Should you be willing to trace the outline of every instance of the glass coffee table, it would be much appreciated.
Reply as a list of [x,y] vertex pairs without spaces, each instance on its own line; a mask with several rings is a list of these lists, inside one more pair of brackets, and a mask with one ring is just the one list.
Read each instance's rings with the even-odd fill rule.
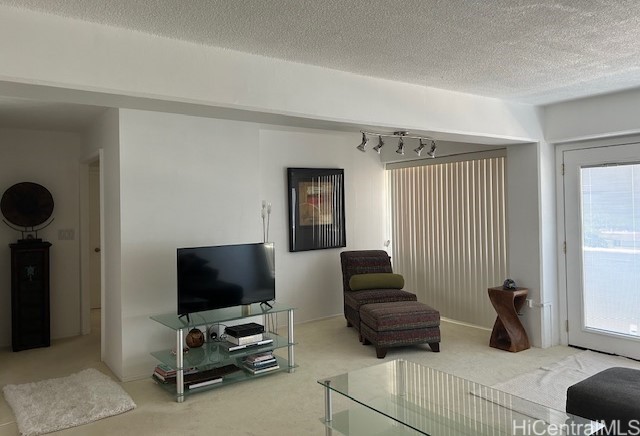
[[[317,381],[325,388],[325,416],[322,420],[329,435],[334,431],[347,435],[419,435],[424,434],[433,436],[494,435],[591,435],[601,428],[598,423],[543,406],[489,387],[406,360],[395,360]],[[349,399],[347,409],[336,413],[333,412],[332,391]]]

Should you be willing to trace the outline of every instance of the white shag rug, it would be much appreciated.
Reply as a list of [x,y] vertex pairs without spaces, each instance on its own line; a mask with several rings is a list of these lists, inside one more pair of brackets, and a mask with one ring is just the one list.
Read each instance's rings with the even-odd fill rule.
[[137,406],[122,387],[98,370],[90,368],[66,377],[50,379],[37,382],[17,385],[7,385],[2,389],[6,400],[13,410],[20,433],[25,436],[33,436],[60,430],[81,425],[128,411]]
[[554,364],[540,368],[535,371],[518,376],[508,381],[497,384],[491,387],[496,389],[553,409],[564,411],[566,403],[566,392],[568,387],[585,379],[599,372],[612,367],[626,367],[640,370],[640,362],[631,359],[589,351],[584,351],[568,357]]

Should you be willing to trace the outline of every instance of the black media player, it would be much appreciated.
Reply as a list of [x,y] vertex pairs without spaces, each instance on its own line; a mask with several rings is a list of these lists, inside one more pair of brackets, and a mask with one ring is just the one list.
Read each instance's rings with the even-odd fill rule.
[[264,326],[256,323],[247,323],[234,326],[230,326],[225,328],[225,334],[238,338],[248,336],[259,334],[264,332]]

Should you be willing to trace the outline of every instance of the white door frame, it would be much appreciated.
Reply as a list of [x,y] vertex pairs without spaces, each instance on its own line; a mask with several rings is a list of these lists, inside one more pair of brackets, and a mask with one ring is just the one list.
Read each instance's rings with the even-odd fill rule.
[[100,248],[100,182],[99,161],[95,161],[90,167],[89,174],[89,241],[91,245],[89,263],[90,261],[90,283],[89,287],[90,291],[90,307],[91,311],[101,307],[101,270],[100,261],[101,257]]
[[[90,304],[89,263],[91,248],[89,233],[89,178],[90,164],[97,161],[99,162],[100,183],[99,182],[100,202],[100,246],[104,248],[104,186],[103,163],[103,149],[99,150],[84,157],[80,161],[80,278],[80,290],[81,288],[80,304],[81,334],[90,334]],[[101,315],[101,359],[104,359],[105,341],[105,317]],[[105,283],[104,274],[101,274],[101,311],[104,315],[105,291]],[[106,258],[102,252],[101,261],[101,271],[105,271],[104,259]]]
[[569,341],[568,330],[568,298],[567,279],[566,256],[563,249],[566,240],[565,223],[565,205],[564,192],[563,161],[563,155],[565,151],[601,147],[634,144],[640,142],[640,136],[634,134],[633,136],[609,138],[604,138],[556,144],[556,160],[558,167],[558,174],[560,174],[556,181],[557,230],[559,251],[558,258],[558,305],[560,324],[560,341],[562,345],[568,345]]

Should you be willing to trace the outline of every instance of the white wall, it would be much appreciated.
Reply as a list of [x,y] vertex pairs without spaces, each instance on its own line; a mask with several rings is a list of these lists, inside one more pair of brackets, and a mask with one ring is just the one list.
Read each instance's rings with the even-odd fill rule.
[[538,347],[547,347],[558,344],[560,340],[557,257],[559,248],[556,231],[555,180],[557,169],[555,163],[554,146],[544,142],[515,146],[509,146],[507,150],[507,160],[508,274],[518,285],[529,289],[528,298],[533,301],[533,307],[524,306],[522,310],[522,320],[528,333],[531,344]]
[[[50,250],[50,304],[51,336],[54,339],[80,334],[79,242],[79,221],[78,217],[79,185],[78,159],[80,154],[81,138],[79,134],[40,131],[0,129],[0,189],[2,193],[16,182],[34,182],[42,185],[50,191],[54,200],[53,223],[37,235],[52,243]],[[0,346],[10,345],[11,339],[10,256],[8,244],[17,242],[21,234],[0,222]],[[72,229],[75,233],[75,240],[58,240],[58,229]]]
[[538,312],[541,322],[541,334],[539,346],[546,347],[560,344],[560,319],[563,318],[560,313],[558,277],[558,258],[562,246],[557,237],[556,180],[560,170],[555,160],[555,145],[542,141],[538,145],[538,159],[539,164],[537,179],[538,183],[539,219],[540,231],[539,238],[540,242],[539,251],[540,263],[539,267],[540,283],[540,300],[535,302],[534,312]]
[[296,316],[298,322],[343,313],[342,280],[339,253],[342,249],[332,249],[292,253],[288,252],[288,216],[286,167],[344,168],[345,173],[346,237],[347,249],[383,249],[384,233],[384,171],[377,154],[359,152],[355,147],[359,142],[359,135],[342,133],[305,130],[262,128],[260,132],[260,198],[273,203],[270,237],[278,248],[276,262],[278,274],[277,299],[297,307]]
[[288,253],[286,189],[286,166],[344,167],[347,193],[347,241],[351,248],[381,247],[383,236],[383,165],[372,156],[364,156],[356,150],[358,134],[265,128],[257,124],[133,110],[120,110],[120,148],[122,256],[122,371],[119,375],[124,380],[148,376],[155,362],[148,352],[174,345],[174,336],[170,330],[150,320],[149,315],[176,311],[176,286],[175,253],[177,247],[262,241],[261,203],[263,199],[273,203],[271,238],[276,244],[277,300],[300,308],[296,315],[296,322],[333,315],[342,311],[342,298],[338,249],[301,253]]
[[[540,218],[542,214],[538,200],[538,184],[533,182],[537,180],[539,171],[538,154],[538,143],[507,147],[507,198],[508,236],[508,274],[519,286],[529,288],[529,297],[536,301],[540,301],[541,295],[541,260],[540,256],[541,244],[540,238],[541,232]],[[542,343],[542,330],[540,313],[536,310],[524,309],[522,321],[527,331],[532,345],[540,347]]]
[[597,96],[576,100],[549,105],[544,108],[543,115],[544,135],[547,142],[556,144],[571,141],[579,141],[640,133],[640,122],[637,116],[637,109],[640,102],[640,89],[636,89],[612,94]]

